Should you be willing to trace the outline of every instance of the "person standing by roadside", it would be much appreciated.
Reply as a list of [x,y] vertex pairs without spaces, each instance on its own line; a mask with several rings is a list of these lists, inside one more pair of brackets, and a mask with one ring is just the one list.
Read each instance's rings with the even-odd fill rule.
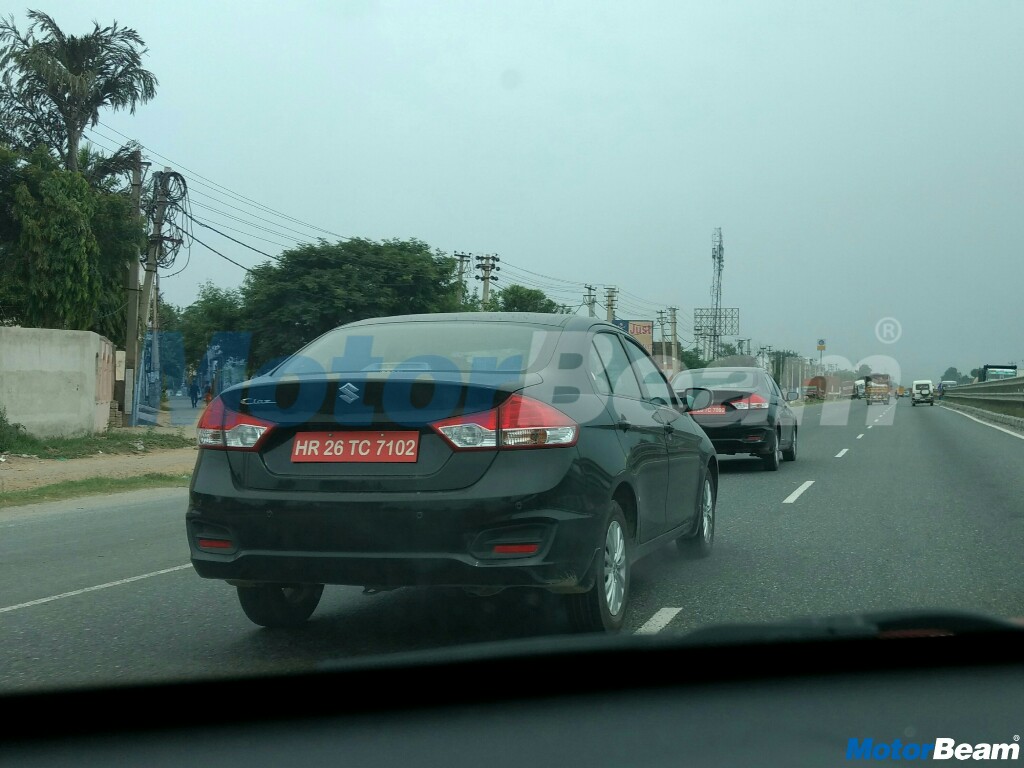
[[195,409],[198,403],[200,391],[199,390],[199,386],[195,379],[193,378],[189,386],[189,393],[191,401],[191,407]]
[[204,399],[206,405],[209,405],[212,400],[213,395],[212,392],[212,386],[208,385],[205,390]]

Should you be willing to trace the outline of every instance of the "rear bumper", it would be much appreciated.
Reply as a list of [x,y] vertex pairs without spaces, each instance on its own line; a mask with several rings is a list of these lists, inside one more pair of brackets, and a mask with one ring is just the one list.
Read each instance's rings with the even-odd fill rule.
[[[557,510],[534,510],[524,517],[511,504],[506,513],[478,515],[469,510],[458,511],[448,505],[442,510],[426,505],[399,515],[384,505],[363,505],[357,510],[339,507],[274,512],[293,518],[288,522],[289,534],[268,535],[265,512],[218,515],[217,523],[190,510],[186,518],[192,565],[203,578],[245,582],[312,583],[386,587],[427,585],[436,586],[494,587],[535,586],[570,592],[589,587],[593,581],[592,568],[598,553],[598,518]],[[518,549],[536,546],[536,550],[527,554],[498,552],[495,547]],[[371,526],[380,533],[370,534],[365,522],[373,518],[389,522]],[[202,547],[211,540],[231,543],[227,548]],[[303,535],[302,530],[315,531],[315,535]],[[249,523],[250,517],[263,519]]]
[[725,426],[702,426],[714,446],[716,453],[729,455],[738,454],[762,454],[771,450],[775,440],[775,429],[768,425],[745,426],[741,424]]
[[508,587],[539,586],[556,591],[578,591],[592,586],[597,555],[603,545],[603,524],[610,492],[607,483],[573,452],[553,454],[542,463],[523,464],[523,457],[508,456],[472,487],[449,491],[356,492],[280,490],[268,491],[238,487],[221,452],[209,452],[196,463],[185,520],[191,561],[200,577],[238,582],[309,583],[383,587],[418,586]]

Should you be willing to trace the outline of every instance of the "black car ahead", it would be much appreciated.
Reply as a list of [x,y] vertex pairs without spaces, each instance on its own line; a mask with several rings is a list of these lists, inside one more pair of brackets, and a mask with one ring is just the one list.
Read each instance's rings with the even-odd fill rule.
[[779,470],[781,460],[795,461],[797,457],[798,427],[796,416],[787,401],[797,399],[798,393],[794,392],[784,395],[773,378],[761,367],[713,367],[682,371],[673,377],[672,386],[680,396],[692,387],[712,390],[713,403],[690,414],[710,437],[718,454],[749,454],[761,458],[765,469],[771,471]]
[[[293,626],[305,622],[316,608],[325,584],[355,585],[377,590],[416,585],[458,586],[476,594],[492,594],[508,587],[534,587],[561,594],[574,628],[585,631],[615,631],[622,626],[630,595],[630,567],[637,559],[674,540],[682,552],[707,557],[713,546],[718,468],[714,447],[645,350],[611,323],[573,315],[465,313],[388,317],[351,323],[324,334],[267,374],[223,391],[202,415],[198,430],[199,453],[190,487],[186,524],[192,563],[198,575],[235,585],[245,615],[262,626]],[[711,401],[706,390],[689,401],[694,408]]]

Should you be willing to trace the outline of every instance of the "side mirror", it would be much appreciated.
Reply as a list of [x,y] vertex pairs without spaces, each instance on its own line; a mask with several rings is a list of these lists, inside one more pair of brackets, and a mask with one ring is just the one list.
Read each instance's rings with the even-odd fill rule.
[[713,393],[708,389],[694,387],[696,388],[689,388],[680,392],[680,399],[682,403],[684,412],[691,411],[697,411],[705,409],[713,403]]
[[791,390],[786,393],[785,398],[788,401],[794,401],[799,399],[799,391]]

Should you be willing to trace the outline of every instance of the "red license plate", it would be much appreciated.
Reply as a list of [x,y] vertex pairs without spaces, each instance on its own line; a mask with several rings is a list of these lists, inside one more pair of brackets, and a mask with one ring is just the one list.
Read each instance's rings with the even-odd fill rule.
[[337,432],[307,432],[295,434],[290,460],[294,463],[413,463],[417,461],[419,432],[413,431],[341,431]]
[[724,405],[713,405],[715,406],[710,406],[704,409],[691,412],[694,414],[726,414],[726,409]]

